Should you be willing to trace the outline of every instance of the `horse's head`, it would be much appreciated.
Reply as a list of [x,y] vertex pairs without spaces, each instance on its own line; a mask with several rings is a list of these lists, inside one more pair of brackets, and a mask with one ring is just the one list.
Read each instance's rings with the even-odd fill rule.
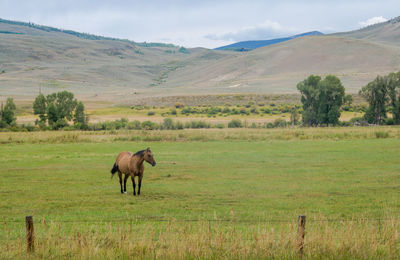
[[152,153],[150,147],[148,147],[144,152],[144,160],[150,164],[154,167],[156,165],[156,161],[155,161]]

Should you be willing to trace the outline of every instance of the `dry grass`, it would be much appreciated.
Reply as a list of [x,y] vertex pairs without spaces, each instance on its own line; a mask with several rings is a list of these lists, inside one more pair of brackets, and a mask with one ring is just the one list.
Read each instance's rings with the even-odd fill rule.
[[82,142],[102,142],[125,141],[179,141],[183,142],[188,141],[217,141],[224,140],[241,141],[239,140],[252,141],[285,140],[342,140],[365,139],[388,138],[400,138],[400,128],[396,126],[378,126],[374,127],[352,127],[308,128],[287,128],[265,129],[195,129],[173,130],[139,130],[83,131],[62,131],[18,132],[0,132],[0,143],[4,144],[9,143],[59,143]]
[[[160,224],[152,221],[141,221],[135,220],[130,223],[99,223],[75,224],[69,229],[65,229],[65,223],[36,224],[35,252],[31,255],[35,258],[56,258],[109,259],[120,258],[155,259],[247,259],[251,258],[276,259],[295,259],[300,258],[297,251],[297,225],[295,221],[275,223],[271,222],[247,223],[240,223],[233,221],[222,222],[217,220],[209,221],[182,222],[174,220],[166,221]],[[345,221],[307,220],[304,253],[304,259],[398,259],[400,255],[400,219],[374,220],[357,219]],[[21,233],[19,238],[7,240],[0,247],[0,257],[12,259],[27,257],[25,238]],[[4,223],[3,228],[7,230],[8,226]]]

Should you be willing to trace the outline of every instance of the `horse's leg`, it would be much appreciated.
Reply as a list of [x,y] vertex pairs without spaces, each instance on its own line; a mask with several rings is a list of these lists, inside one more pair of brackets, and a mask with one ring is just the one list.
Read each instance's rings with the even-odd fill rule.
[[136,186],[133,174],[131,177],[133,186],[133,195],[136,196],[136,191],[135,190]]
[[122,178],[122,174],[119,170],[118,172],[119,180],[121,189],[121,193],[123,193]]
[[124,182],[124,193],[128,193],[126,191],[126,186],[127,180],[129,177],[129,175],[125,175]]
[[138,195],[140,195],[141,186],[143,175],[139,175],[138,186]]

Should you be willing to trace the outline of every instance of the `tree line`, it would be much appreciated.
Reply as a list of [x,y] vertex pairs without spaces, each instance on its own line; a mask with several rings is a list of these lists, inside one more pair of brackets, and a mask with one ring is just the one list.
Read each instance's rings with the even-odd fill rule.
[[[302,124],[309,126],[321,126],[338,125],[342,107],[352,103],[352,97],[349,95],[345,95],[345,90],[339,78],[332,75],[327,75],[323,80],[320,76],[312,75],[306,79],[297,84],[297,89],[301,92],[302,114]],[[400,71],[383,76],[378,76],[359,91],[360,95],[365,98],[368,103],[368,107],[362,119],[369,124],[400,124]],[[388,118],[388,112],[392,114],[392,118]]]

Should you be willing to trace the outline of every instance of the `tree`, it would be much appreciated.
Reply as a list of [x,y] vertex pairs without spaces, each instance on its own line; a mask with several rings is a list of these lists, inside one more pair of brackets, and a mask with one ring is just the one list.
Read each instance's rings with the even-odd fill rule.
[[70,92],[66,91],[61,91],[63,92],[54,93],[48,96],[47,99],[48,103],[53,102],[55,105],[59,119],[64,119],[71,120],[73,117],[73,112],[75,108],[77,105],[77,101],[78,100],[74,99],[74,94]]
[[296,125],[297,124],[299,119],[299,115],[297,106],[293,107],[290,111],[290,120],[292,127]]
[[7,98],[6,103],[3,109],[2,108],[1,118],[1,122],[2,120],[5,124],[10,125],[14,124],[16,120],[15,114],[16,106],[13,100],[13,98]]
[[48,122],[50,126],[54,125],[59,119],[58,112],[57,114],[57,109],[54,103],[50,103],[47,108],[47,116]]
[[383,76],[385,77],[377,76],[377,78],[365,86],[360,90],[360,94],[369,102],[369,106],[364,117],[369,123],[375,123],[380,125],[385,118],[387,118],[387,110],[386,103],[389,101],[388,94],[389,77]]
[[303,107],[302,118],[303,124],[306,124],[310,126],[315,126],[324,124],[329,125],[334,125],[338,124],[340,115],[341,114],[340,110],[345,101],[345,90],[339,78],[335,76],[329,75],[324,79],[322,81],[320,76],[311,75],[306,79],[298,84],[297,87],[301,94],[301,100]]
[[321,80],[321,77],[312,75],[306,79],[302,82],[298,83],[297,88],[301,93],[301,101],[303,105],[302,122],[310,126],[318,124],[317,116],[318,112],[318,108],[319,104],[318,105],[319,94],[318,85]]
[[81,128],[85,127],[87,124],[87,118],[85,114],[84,105],[82,102],[78,102],[78,103],[75,109],[74,116],[74,123],[80,127]]
[[33,104],[33,108],[34,112],[35,115],[39,115],[40,121],[40,122],[45,123],[47,118],[47,110],[46,99],[44,95],[43,94],[39,94],[41,95],[37,96]]
[[[68,121],[74,119],[75,123],[75,116],[76,110],[78,103],[74,97],[73,93],[66,91],[59,92],[50,94],[46,97],[41,94],[37,96],[33,104],[34,114],[39,115],[40,121],[38,122],[45,123],[46,119],[49,125],[56,129],[58,129],[68,125]],[[78,120],[81,122],[85,122],[84,107],[82,103],[78,110]]]
[[391,111],[393,116],[394,124],[400,124],[400,72],[396,72],[398,73],[391,73],[386,77],[388,77],[387,82],[389,100],[391,108]]

